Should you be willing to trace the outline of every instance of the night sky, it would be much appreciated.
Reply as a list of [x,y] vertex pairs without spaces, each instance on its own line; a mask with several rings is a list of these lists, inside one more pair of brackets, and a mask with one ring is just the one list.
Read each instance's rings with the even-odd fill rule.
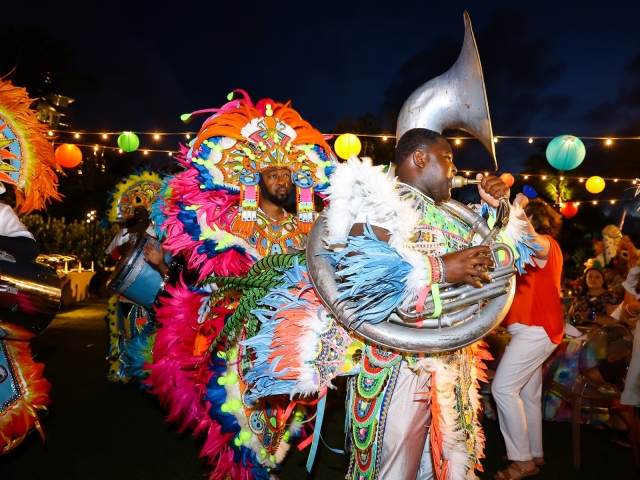
[[[369,111],[378,116],[399,108],[412,91],[427,80],[446,71],[456,59],[464,37],[462,14],[465,9],[470,13],[482,62],[495,135],[640,135],[640,90],[637,94],[634,85],[640,86],[640,2],[544,1],[519,2],[485,1],[442,1],[385,2],[373,0],[368,2],[329,1],[321,2],[160,2],[124,1],[96,2],[78,1],[36,2],[16,1],[2,7],[2,26],[13,26],[18,32],[47,31],[53,39],[67,42],[74,56],[67,71],[52,71],[53,79],[72,73],[92,78],[99,91],[76,94],[74,127],[85,130],[179,132],[198,129],[198,120],[187,127],[180,122],[179,114],[221,105],[232,88],[244,88],[256,100],[267,96],[283,102],[290,99],[303,117],[324,132],[329,132],[346,113],[356,117]],[[525,141],[502,141],[496,146],[501,170],[517,172],[523,159],[532,151]],[[588,143],[586,165],[604,156],[602,142]],[[461,148],[457,157],[462,169],[469,160]],[[470,150],[481,156],[481,164],[491,167],[487,153]],[[177,137],[164,141],[162,148],[176,148]]]

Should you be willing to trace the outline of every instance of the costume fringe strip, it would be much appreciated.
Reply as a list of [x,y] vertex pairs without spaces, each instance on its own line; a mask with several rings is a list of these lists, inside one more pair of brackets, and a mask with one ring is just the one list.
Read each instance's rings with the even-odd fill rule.
[[11,390],[10,396],[0,406],[0,454],[5,454],[19,445],[33,428],[37,429],[44,442],[44,433],[39,422],[38,413],[46,410],[51,401],[48,395],[51,387],[50,383],[42,376],[45,365],[33,362],[29,341],[34,335],[20,327],[3,323],[3,329],[9,338],[19,338],[19,340],[0,340],[0,364],[4,364],[8,377],[5,381],[9,383]]

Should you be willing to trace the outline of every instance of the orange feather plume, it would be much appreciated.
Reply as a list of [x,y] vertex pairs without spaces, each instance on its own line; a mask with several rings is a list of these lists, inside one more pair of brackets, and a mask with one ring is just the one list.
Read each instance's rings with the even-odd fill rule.
[[[5,182],[16,186],[16,210],[21,214],[27,214],[34,210],[40,210],[46,208],[47,203],[52,199],[60,201],[61,197],[57,190],[57,176],[55,172],[59,168],[52,145],[45,136],[48,127],[37,120],[35,111],[29,108],[33,100],[29,96],[25,89],[13,86],[10,81],[0,80],[0,125],[8,126],[19,145],[20,154],[19,173],[18,179],[7,175],[3,176]],[[15,164],[6,164],[2,161],[2,166],[14,167]],[[2,159],[9,158],[6,154]],[[10,140],[5,133],[5,139]]]

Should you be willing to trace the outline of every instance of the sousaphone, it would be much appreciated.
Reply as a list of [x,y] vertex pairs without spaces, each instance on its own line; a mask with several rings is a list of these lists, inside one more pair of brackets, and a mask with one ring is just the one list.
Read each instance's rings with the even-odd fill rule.
[[[358,322],[355,312],[342,303],[337,303],[338,291],[334,269],[326,256],[318,255],[324,248],[325,215],[321,215],[315,223],[309,235],[306,254],[308,271],[317,294],[324,304],[344,326],[373,343],[406,352],[437,352],[453,350],[473,343],[485,336],[502,321],[511,304],[515,291],[514,253],[508,245],[494,243],[495,237],[508,221],[509,213],[508,199],[501,199],[496,224],[490,229],[483,217],[455,200],[444,201],[441,207],[467,224],[483,239],[482,244],[491,245],[495,268],[488,272],[492,281],[480,288],[463,285],[446,285],[440,296],[443,302],[442,313],[437,318],[431,318],[436,308],[431,294],[425,301],[423,312],[398,309],[386,321],[376,324]],[[449,71],[425,83],[414,92],[405,103],[399,116],[397,127],[397,139],[412,128],[426,128],[440,133],[448,129],[463,130],[478,138],[489,151],[497,168],[492,131],[481,66],[469,16],[464,12],[465,34],[462,50],[456,62]],[[466,179],[455,177],[453,186],[462,186]]]

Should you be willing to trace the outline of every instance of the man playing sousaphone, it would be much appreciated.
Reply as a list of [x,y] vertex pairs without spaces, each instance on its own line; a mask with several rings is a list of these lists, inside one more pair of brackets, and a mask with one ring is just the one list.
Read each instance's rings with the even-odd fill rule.
[[[508,226],[500,233],[504,219],[500,210],[508,207],[509,188],[498,178],[478,175],[476,181],[483,204],[477,208],[493,228],[486,237],[477,231],[478,222],[449,200],[452,186],[465,182],[457,176],[450,145],[440,133],[446,129],[461,128],[478,137],[494,155],[491,129],[481,71],[469,20],[465,12],[466,34],[461,56],[449,72],[423,85],[406,101],[398,121],[395,178],[366,160],[354,158],[336,168],[328,191],[329,205],[323,232],[336,268],[337,290],[329,288],[321,262],[314,265],[310,258],[315,248],[314,231],[310,234],[308,255],[309,271],[318,295],[353,332],[353,338],[364,337],[351,358],[358,358],[357,373],[349,384],[347,403],[347,444],[352,451],[348,479],[472,479],[483,455],[484,437],[476,415],[479,405],[476,382],[484,378],[482,359],[488,358],[478,341],[503,318],[513,295],[513,280],[496,296],[499,308],[491,311],[490,302],[481,299],[484,306],[469,320],[475,301],[448,311],[452,284],[458,284],[468,297],[485,284],[491,289],[502,260],[490,247],[494,239],[512,246],[519,269],[532,254],[512,213]],[[455,82],[457,75],[464,75],[466,82]]]

